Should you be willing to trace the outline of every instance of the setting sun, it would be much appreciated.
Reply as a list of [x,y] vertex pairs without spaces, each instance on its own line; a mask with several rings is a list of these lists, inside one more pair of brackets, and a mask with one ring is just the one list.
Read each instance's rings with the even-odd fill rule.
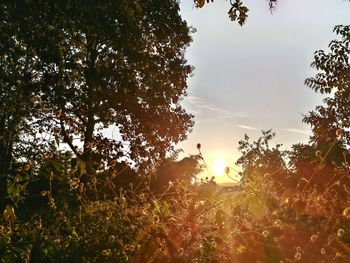
[[221,159],[216,159],[213,163],[211,168],[215,176],[219,176],[224,174],[226,166],[227,166],[227,162],[225,160]]

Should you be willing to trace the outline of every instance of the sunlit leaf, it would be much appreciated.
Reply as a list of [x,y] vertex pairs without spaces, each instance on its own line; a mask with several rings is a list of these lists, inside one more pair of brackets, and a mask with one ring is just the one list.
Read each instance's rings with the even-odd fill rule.
[[4,220],[7,222],[8,222],[12,221],[11,222],[15,221],[16,217],[15,212],[13,206],[8,204],[5,209],[3,213]]
[[7,191],[10,196],[18,196],[20,193],[20,191],[18,187],[17,188],[15,183],[11,183],[8,187]]
[[80,159],[78,159],[77,162],[77,166],[80,172],[80,176],[84,175],[85,173],[86,175],[86,162],[84,160]]

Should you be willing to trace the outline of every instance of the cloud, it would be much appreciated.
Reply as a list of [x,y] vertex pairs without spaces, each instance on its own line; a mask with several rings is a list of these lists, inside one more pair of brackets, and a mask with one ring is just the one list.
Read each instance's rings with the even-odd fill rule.
[[243,112],[234,112],[226,110],[217,105],[213,104],[202,98],[195,96],[189,96],[185,98],[185,99],[192,113],[197,114],[203,113],[206,114],[210,113],[211,114],[216,114],[216,115],[220,114],[220,118],[234,118],[239,117],[243,118],[248,116]]
[[236,125],[239,127],[243,129],[252,130],[259,130],[257,128],[245,125]]
[[208,111],[221,113],[226,114],[230,113],[231,112],[222,109],[216,105],[209,102],[202,98],[194,96],[189,96],[186,98],[190,105],[196,109],[200,111]]
[[311,133],[309,130],[305,130],[294,128],[288,128],[284,130],[286,131],[296,133],[308,135]]

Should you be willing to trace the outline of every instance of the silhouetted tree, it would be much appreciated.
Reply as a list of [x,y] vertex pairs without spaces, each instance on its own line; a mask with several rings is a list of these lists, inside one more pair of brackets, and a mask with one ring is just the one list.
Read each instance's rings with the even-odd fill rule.
[[331,94],[324,99],[324,105],[317,106],[315,110],[311,111],[304,117],[303,121],[311,126],[312,130],[309,144],[299,144],[293,145],[289,156],[291,168],[294,174],[294,179],[297,185],[301,186],[306,183],[322,189],[329,183],[335,180],[337,172],[342,165],[346,162],[347,148],[350,142],[350,135],[349,131],[350,123],[350,113],[349,109],[350,103],[350,66],[349,62],[350,44],[350,26],[337,26],[333,29],[341,38],[331,41],[329,45],[329,51],[320,50],[315,52],[314,60],[311,65],[319,72],[313,77],[306,79],[305,84],[312,89],[323,94]]
[[287,154],[286,151],[282,151],[281,148],[282,144],[277,144],[273,147],[270,147],[270,141],[275,137],[275,133],[271,129],[266,131],[262,131],[262,136],[257,139],[256,141],[252,142],[249,141],[249,138],[246,134],[244,140],[239,141],[239,147],[238,149],[241,153],[241,157],[237,160],[236,165],[241,166],[242,170],[241,174],[243,182],[253,179],[257,176],[260,177],[264,176],[279,182],[285,181],[289,178],[285,177],[288,176],[286,164],[284,158]]
[[4,206],[7,195],[8,179],[20,175],[24,168],[20,165],[26,166],[27,171],[29,168],[29,159],[33,162],[41,157],[42,150],[40,146],[43,141],[40,135],[42,131],[41,126],[41,113],[40,106],[41,102],[36,75],[36,60],[33,52],[26,45],[23,41],[14,36],[18,30],[18,25],[6,20],[6,9],[4,5],[0,5],[1,20],[0,25],[0,195],[1,203],[0,212]]
[[[317,106],[315,110],[309,112],[304,118],[304,122],[311,125],[313,133],[311,140],[316,143],[326,143],[330,144],[337,138],[347,145],[350,145],[350,135],[349,131],[350,125],[350,63],[349,59],[350,49],[350,26],[337,26],[333,29],[341,38],[330,42],[328,52],[321,50],[315,52],[314,62],[311,64],[318,72],[315,77],[309,78],[304,82],[314,91],[332,95],[324,99],[325,104]],[[343,135],[339,136],[340,130]]]
[[[29,67],[35,62],[35,76],[31,76],[40,86],[42,104],[51,108],[47,114],[53,122],[45,126],[46,132],[58,135],[78,157],[96,165],[95,169],[104,165],[101,160],[109,161],[125,156],[139,162],[161,157],[176,143],[186,138],[186,133],[193,124],[191,116],[180,106],[180,100],[184,95],[187,87],[186,80],[192,70],[184,58],[184,50],[191,41],[190,30],[185,21],[180,17],[178,1],[160,1],[156,0],[143,2],[133,1],[100,1],[94,2],[66,1],[51,1],[43,3],[39,1],[3,1],[1,6],[4,28],[13,24],[16,30],[8,29],[9,37],[20,44],[26,56],[30,56]],[[102,130],[113,124],[121,139],[113,140],[104,136]],[[127,149],[123,150],[123,141],[128,143]],[[81,143],[75,143],[74,138],[81,139]]]
[[200,156],[196,155],[192,155],[194,156],[186,157],[178,161],[170,160],[172,159],[165,159],[161,164],[156,171],[154,175],[151,179],[151,190],[158,192],[162,192],[166,189],[173,183],[176,181],[181,181],[186,184],[190,185],[195,178],[196,175],[201,171],[201,167],[199,163]]

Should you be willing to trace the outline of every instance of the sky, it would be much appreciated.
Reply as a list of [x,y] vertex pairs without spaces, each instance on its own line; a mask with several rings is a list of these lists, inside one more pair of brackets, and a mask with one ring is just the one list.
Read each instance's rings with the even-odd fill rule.
[[[304,85],[304,80],[314,75],[316,71],[310,67],[315,50],[326,49],[329,42],[337,37],[333,31],[334,26],[340,24],[350,24],[350,2],[342,0],[280,0],[276,10],[272,15],[269,11],[266,0],[243,1],[250,9],[247,23],[242,27],[228,19],[227,12],[230,6],[229,1],[216,0],[200,9],[195,8],[192,0],[181,0],[181,14],[188,24],[198,30],[193,35],[193,41],[186,53],[187,62],[195,67],[193,76],[188,79],[188,95],[182,102],[187,111],[195,115],[195,125],[187,140],[177,146],[183,150],[182,157],[197,153],[196,144],[201,142],[203,155],[209,167],[218,159],[222,159],[228,166],[237,169],[234,164],[239,156],[238,143],[247,133],[252,140],[259,138],[262,130],[272,129],[277,133],[273,143],[282,143],[285,150],[295,143],[307,142],[310,134],[310,127],[302,123],[303,115],[322,103],[322,97]],[[217,182],[230,181],[223,175],[215,178]]]

